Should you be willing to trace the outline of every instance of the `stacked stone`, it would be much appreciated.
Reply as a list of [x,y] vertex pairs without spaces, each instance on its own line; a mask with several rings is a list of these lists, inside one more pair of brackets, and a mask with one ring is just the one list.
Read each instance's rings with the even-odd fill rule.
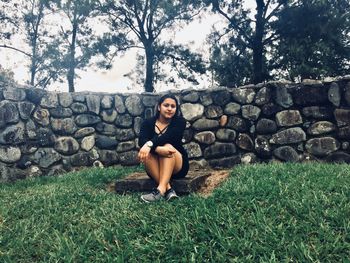
[[[349,148],[350,128],[350,77],[343,77],[335,80],[323,81],[305,81],[299,84],[278,82],[246,86],[233,89],[220,88],[209,90],[186,90],[176,94],[181,104],[181,111],[187,123],[183,140],[193,164],[203,165],[208,164],[213,167],[231,167],[238,163],[251,163],[261,161],[300,161],[313,160],[350,162]],[[148,94],[54,93],[38,89],[0,88],[0,163],[1,181],[9,181],[30,176],[52,175],[92,165],[98,161],[106,166],[115,165],[137,165],[137,139],[143,119],[153,116],[155,106],[161,94]]]

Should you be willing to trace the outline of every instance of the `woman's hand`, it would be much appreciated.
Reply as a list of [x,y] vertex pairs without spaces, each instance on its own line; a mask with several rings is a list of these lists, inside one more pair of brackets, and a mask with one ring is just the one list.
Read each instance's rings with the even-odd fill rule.
[[173,155],[176,151],[176,149],[171,145],[166,145],[162,146],[158,146],[155,150],[158,155],[165,157],[172,157]]
[[149,146],[145,145],[143,145],[143,147],[139,150],[138,157],[140,162],[144,163],[147,159],[149,155],[151,148]]

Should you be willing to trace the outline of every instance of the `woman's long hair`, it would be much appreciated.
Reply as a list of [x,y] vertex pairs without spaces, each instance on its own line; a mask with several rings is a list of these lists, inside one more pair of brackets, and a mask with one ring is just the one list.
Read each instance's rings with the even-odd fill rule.
[[166,94],[159,98],[159,99],[157,104],[155,108],[155,118],[158,119],[160,114],[158,108],[164,101],[165,100],[169,98],[174,100],[176,105],[176,110],[174,115],[173,118],[178,118],[176,117],[181,116],[181,112],[179,108],[179,104],[177,98],[172,94]]

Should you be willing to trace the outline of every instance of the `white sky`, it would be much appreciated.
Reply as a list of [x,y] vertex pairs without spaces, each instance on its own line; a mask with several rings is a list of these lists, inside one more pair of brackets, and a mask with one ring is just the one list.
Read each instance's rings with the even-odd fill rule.
[[[124,75],[129,73],[136,65],[136,50],[129,50],[123,57],[115,59],[112,69],[108,71],[88,69],[87,71],[76,71],[80,77],[75,80],[75,91],[81,91],[110,92],[112,93],[119,92],[135,92],[142,91],[137,89],[129,78],[124,76]],[[217,15],[208,15],[200,20],[196,20],[190,24],[184,27],[181,31],[175,32],[170,36],[175,43],[191,44],[195,51],[201,49],[204,54],[209,54],[209,48],[204,45],[205,39],[210,32],[213,25],[224,18]],[[8,49],[0,49],[0,57],[1,65],[5,68],[11,68],[15,75],[15,79],[21,84],[24,84],[29,78],[28,68],[26,66],[27,61],[26,61],[24,56],[18,52]],[[54,90],[62,92],[68,91],[68,85],[65,81],[64,83],[56,83],[50,86],[48,90]],[[247,6],[254,6],[255,0],[247,0]],[[199,87],[206,87],[208,80],[203,80]],[[162,87],[160,90],[172,89],[174,86],[172,87]],[[177,87],[182,87],[181,83],[177,83]],[[15,43],[14,45],[19,44],[21,40],[17,40],[19,43]],[[189,88],[188,85],[182,88]]]

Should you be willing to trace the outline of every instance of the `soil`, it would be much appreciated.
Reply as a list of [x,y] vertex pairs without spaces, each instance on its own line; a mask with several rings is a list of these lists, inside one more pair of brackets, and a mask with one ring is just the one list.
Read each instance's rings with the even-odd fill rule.
[[229,174],[229,170],[213,170],[211,174],[206,180],[204,184],[197,192],[200,195],[204,197],[206,197],[210,196],[215,188],[216,188],[228,178]]

